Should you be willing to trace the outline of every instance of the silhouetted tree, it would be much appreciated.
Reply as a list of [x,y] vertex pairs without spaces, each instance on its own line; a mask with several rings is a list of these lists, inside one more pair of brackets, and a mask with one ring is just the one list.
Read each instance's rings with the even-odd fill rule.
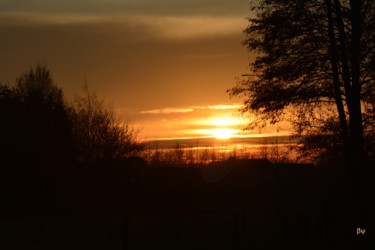
[[[256,17],[248,19],[250,23],[245,32],[247,38],[243,44],[252,52],[256,53],[255,59],[250,63],[251,72],[246,79],[240,80],[236,86],[229,91],[233,96],[244,95],[246,105],[242,111],[258,114],[258,119],[249,126],[265,125],[269,122],[274,123],[286,118],[286,114],[292,114],[292,121],[300,134],[307,131],[313,134],[337,135],[338,140],[330,141],[330,145],[340,142],[349,163],[349,177],[351,204],[358,220],[358,211],[354,206],[361,207],[365,198],[364,176],[367,171],[365,167],[364,137],[374,125],[373,120],[368,118],[373,117],[373,101],[375,85],[375,2],[370,0],[298,0],[294,1],[263,0],[254,2],[252,10],[256,12]],[[331,124],[336,124],[332,131]]]
[[176,144],[173,150],[173,161],[181,163],[184,161],[184,153],[185,153],[183,148],[182,147],[179,143],[176,143]]
[[373,107],[375,51],[374,36],[374,1],[333,1],[327,0],[311,1],[274,1],[260,1],[253,5],[252,10],[256,11],[257,17],[249,19],[250,24],[245,31],[247,38],[243,44],[252,52],[258,53],[250,65],[252,73],[249,77],[239,81],[237,85],[228,92],[233,95],[244,95],[246,100],[243,112],[249,112],[257,114],[259,118],[249,126],[265,125],[269,122],[274,123],[284,118],[283,115],[293,113],[292,121],[300,133],[306,132],[306,128],[312,133],[322,133],[327,130],[326,121],[337,120],[338,128],[334,131],[338,136],[351,162],[359,163],[363,161],[364,156],[363,147],[363,135],[368,132],[369,124],[364,123],[363,116],[371,114],[366,106]]
[[64,101],[62,89],[58,87],[53,81],[50,71],[44,66],[37,64],[35,68],[30,68],[29,72],[23,74],[17,80],[17,85],[15,89],[25,112],[25,118],[28,122],[23,125],[26,133],[24,140],[33,152],[33,158],[38,161],[43,161],[47,160],[54,163],[64,161],[72,157],[72,138],[70,122]]
[[17,79],[17,85],[13,87],[5,85],[0,85],[0,115],[1,119],[0,128],[0,163],[2,172],[0,181],[3,186],[1,190],[4,206],[12,211],[33,212],[42,213],[47,209],[53,208],[56,195],[59,178],[63,176],[66,166],[72,158],[72,137],[69,119],[64,103],[62,91],[53,82],[51,75],[46,67],[38,64],[35,68],[31,67],[29,71]]
[[0,85],[0,109],[2,120],[1,126],[2,140],[2,151],[7,159],[15,161],[21,160],[25,162],[35,163],[37,165],[44,165],[48,162],[60,163],[71,158],[71,150],[72,146],[70,125],[68,116],[64,103],[62,90],[55,85],[48,69],[44,66],[39,64],[34,68],[31,67],[29,72],[23,74],[17,80],[17,84],[14,88],[6,85]]
[[19,159],[19,153],[23,151],[21,144],[24,140],[25,133],[23,128],[26,121],[24,116],[25,114],[22,103],[16,90],[6,85],[0,84],[0,114],[2,122],[0,124],[0,131],[1,135],[0,148],[1,161],[7,164],[11,161]]
[[70,114],[73,126],[73,135],[75,147],[80,161],[88,162],[106,159],[117,159],[137,156],[139,152],[143,149],[143,145],[137,142],[137,132],[131,124],[127,122],[122,122],[116,118],[113,109],[104,105],[103,101],[100,101],[94,93],[90,93],[86,84],[84,88],[84,94],[75,98],[71,105]]

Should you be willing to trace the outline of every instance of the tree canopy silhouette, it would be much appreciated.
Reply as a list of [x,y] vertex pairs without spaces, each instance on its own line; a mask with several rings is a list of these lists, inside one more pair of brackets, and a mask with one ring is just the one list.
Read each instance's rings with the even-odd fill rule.
[[[71,209],[75,211],[74,205],[68,197],[73,196],[72,183],[80,182],[80,185],[111,186],[111,191],[105,194],[123,191],[126,185],[122,182],[128,178],[129,166],[143,166],[143,162],[139,159],[125,159],[136,155],[144,146],[136,140],[137,133],[130,123],[122,123],[115,116],[114,110],[108,107],[86,88],[84,95],[78,97],[70,104],[64,101],[63,91],[54,82],[50,72],[46,66],[38,64],[17,78],[15,86],[0,84],[0,139],[0,164],[2,168],[2,174],[0,178],[0,194],[3,198],[5,204],[3,208],[7,211],[21,211],[29,213],[47,213],[51,211],[63,211]],[[80,192],[82,197],[90,195],[98,199],[98,192]],[[90,172],[83,166],[87,166],[81,162],[90,163]],[[114,159],[121,159],[121,161],[101,161]],[[105,200],[102,196],[103,208]]]
[[106,107],[103,102],[97,98],[96,94],[89,91],[86,83],[83,95],[77,96],[72,103],[70,109],[70,115],[73,126],[73,137],[74,143],[79,160],[83,162],[90,162],[100,160],[118,159],[137,156],[139,152],[143,149],[143,145],[136,140],[137,132],[129,122],[122,122],[115,117],[114,110],[110,106]]
[[85,162],[89,162],[106,159],[118,159],[136,156],[144,146],[136,140],[137,132],[129,122],[122,122],[115,117],[114,111],[110,106],[106,107],[97,97],[94,93],[89,92],[86,84],[84,95],[76,97],[72,103],[68,104],[64,101],[63,91],[54,82],[48,67],[38,64],[27,72],[22,74],[16,81],[16,86],[12,87],[0,83],[0,114],[3,120],[0,126],[0,132],[2,137],[1,148],[2,159],[17,165],[22,165],[26,163],[32,163],[36,166],[45,166],[65,163],[75,159]]
[[[330,147],[340,144],[348,162],[350,208],[353,216],[348,224],[365,225],[369,223],[367,217],[365,176],[367,171],[366,167],[365,138],[373,138],[374,133],[375,47],[375,2],[370,0],[261,0],[253,3],[252,9],[257,15],[253,18],[249,18],[249,25],[244,32],[246,36],[244,44],[250,52],[255,53],[255,58],[250,64],[251,75],[239,80],[236,86],[229,90],[230,95],[245,97],[244,113],[250,112],[258,115],[258,119],[249,126],[264,126],[269,123],[275,123],[291,115],[291,120],[300,135],[305,132],[327,141],[318,140],[323,145]],[[306,149],[313,148],[311,143]]]
[[[17,80],[17,85],[12,88],[5,85],[1,85],[2,117],[4,120],[1,131],[5,142],[4,145],[9,147],[9,153],[17,155],[26,161],[33,162],[39,165],[49,162],[59,162],[64,161],[72,157],[72,147],[70,123],[67,111],[64,103],[62,90],[54,83],[51,75],[47,67],[37,63],[35,68],[31,67],[29,71],[21,75]],[[17,160],[16,156],[13,160]]]
[[250,64],[251,73],[245,78],[240,79],[235,87],[229,90],[230,95],[239,96],[243,95],[245,99],[245,106],[243,112],[255,113],[259,118],[249,126],[265,126],[268,122],[275,123],[283,119],[292,112],[292,121],[299,134],[308,131],[312,134],[337,134],[345,154],[349,156],[349,161],[359,163],[364,160],[364,135],[373,134],[374,123],[375,53],[375,17],[373,1],[307,0],[289,1],[263,0],[253,4],[252,10],[256,12],[256,17],[249,19],[249,25],[245,31],[246,39],[242,44],[257,56]]
[[4,199],[3,209],[12,212],[17,211],[42,213],[54,207],[57,197],[59,181],[64,175],[67,166],[73,158],[72,136],[70,122],[63,98],[62,90],[56,86],[48,69],[44,66],[38,64],[19,77],[15,86],[11,87],[0,83],[0,115],[1,119],[0,128],[0,162],[2,167],[1,184],[1,194]]

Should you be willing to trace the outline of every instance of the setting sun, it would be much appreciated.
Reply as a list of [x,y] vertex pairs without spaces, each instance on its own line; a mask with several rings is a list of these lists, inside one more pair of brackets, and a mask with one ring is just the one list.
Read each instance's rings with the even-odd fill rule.
[[228,139],[232,137],[232,136],[236,131],[237,130],[229,129],[213,129],[211,132],[211,133],[215,138],[220,139]]

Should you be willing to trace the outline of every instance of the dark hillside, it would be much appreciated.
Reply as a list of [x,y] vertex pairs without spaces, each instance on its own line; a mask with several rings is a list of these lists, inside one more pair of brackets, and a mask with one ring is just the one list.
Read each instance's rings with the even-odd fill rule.
[[[3,208],[14,209],[13,216],[6,219],[4,225],[19,223],[21,232],[13,228],[11,233],[5,226],[1,229],[7,236],[0,241],[4,246],[10,246],[9,235],[26,239],[15,246],[24,247],[32,245],[40,249],[56,248],[56,239],[67,237],[63,242],[75,242],[76,248],[69,245],[70,249],[78,249],[86,244],[92,249],[102,249],[104,243],[111,249],[281,249],[344,249],[345,233],[342,229],[346,208],[346,175],[342,167],[292,164],[272,164],[267,160],[230,160],[222,162],[215,162],[205,167],[148,167],[142,159],[134,159],[96,162],[91,164],[71,165],[53,185],[53,189],[42,181],[37,185],[38,189],[28,187],[14,179],[17,190],[12,190],[7,193],[17,195],[24,190],[24,194],[29,194],[31,190],[44,190],[49,192],[37,195],[38,201],[21,194],[17,202],[4,204]],[[368,182],[369,194],[373,195],[375,191],[373,182]],[[31,227],[38,231],[38,236],[28,233]],[[369,197],[371,208],[375,208],[373,200]],[[373,172],[368,175],[368,180],[373,180]],[[25,216],[21,220],[19,214]]]

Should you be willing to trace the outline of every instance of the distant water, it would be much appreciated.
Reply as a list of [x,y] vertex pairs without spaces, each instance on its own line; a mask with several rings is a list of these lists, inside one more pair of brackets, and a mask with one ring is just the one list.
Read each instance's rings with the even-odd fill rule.
[[284,144],[297,144],[302,137],[290,136],[272,136],[270,137],[256,137],[234,138],[225,139],[209,138],[202,138],[184,139],[162,140],[158,140],[150,141],[146,142],[146,148],[151,149],[174,149],[178,145],[183,148],[210,147],[220,147],[224,146],[229,147],[251,147],[272,146]]
[[302,137],[288,136],[273,136],[269,137],[257,137],[235,138],[226,139],[206,138],[182,139],[148,141],[145,146],[145,150],[151,152],[159,151],[160,152],[169,152],[178,149],[184,151],[185,155],[189,154],[196,158],[201,158],[205,154],[209,155],[206,157],[212,157],[213,153],[217,155],[215,157],[224,159],[233,156],[243,156],[251,158],[268,158],[273,156],[271,155],[284,155],[290,158],[295,158],[295,152],[290,151],[289,147],[298,144],[301,138]]

